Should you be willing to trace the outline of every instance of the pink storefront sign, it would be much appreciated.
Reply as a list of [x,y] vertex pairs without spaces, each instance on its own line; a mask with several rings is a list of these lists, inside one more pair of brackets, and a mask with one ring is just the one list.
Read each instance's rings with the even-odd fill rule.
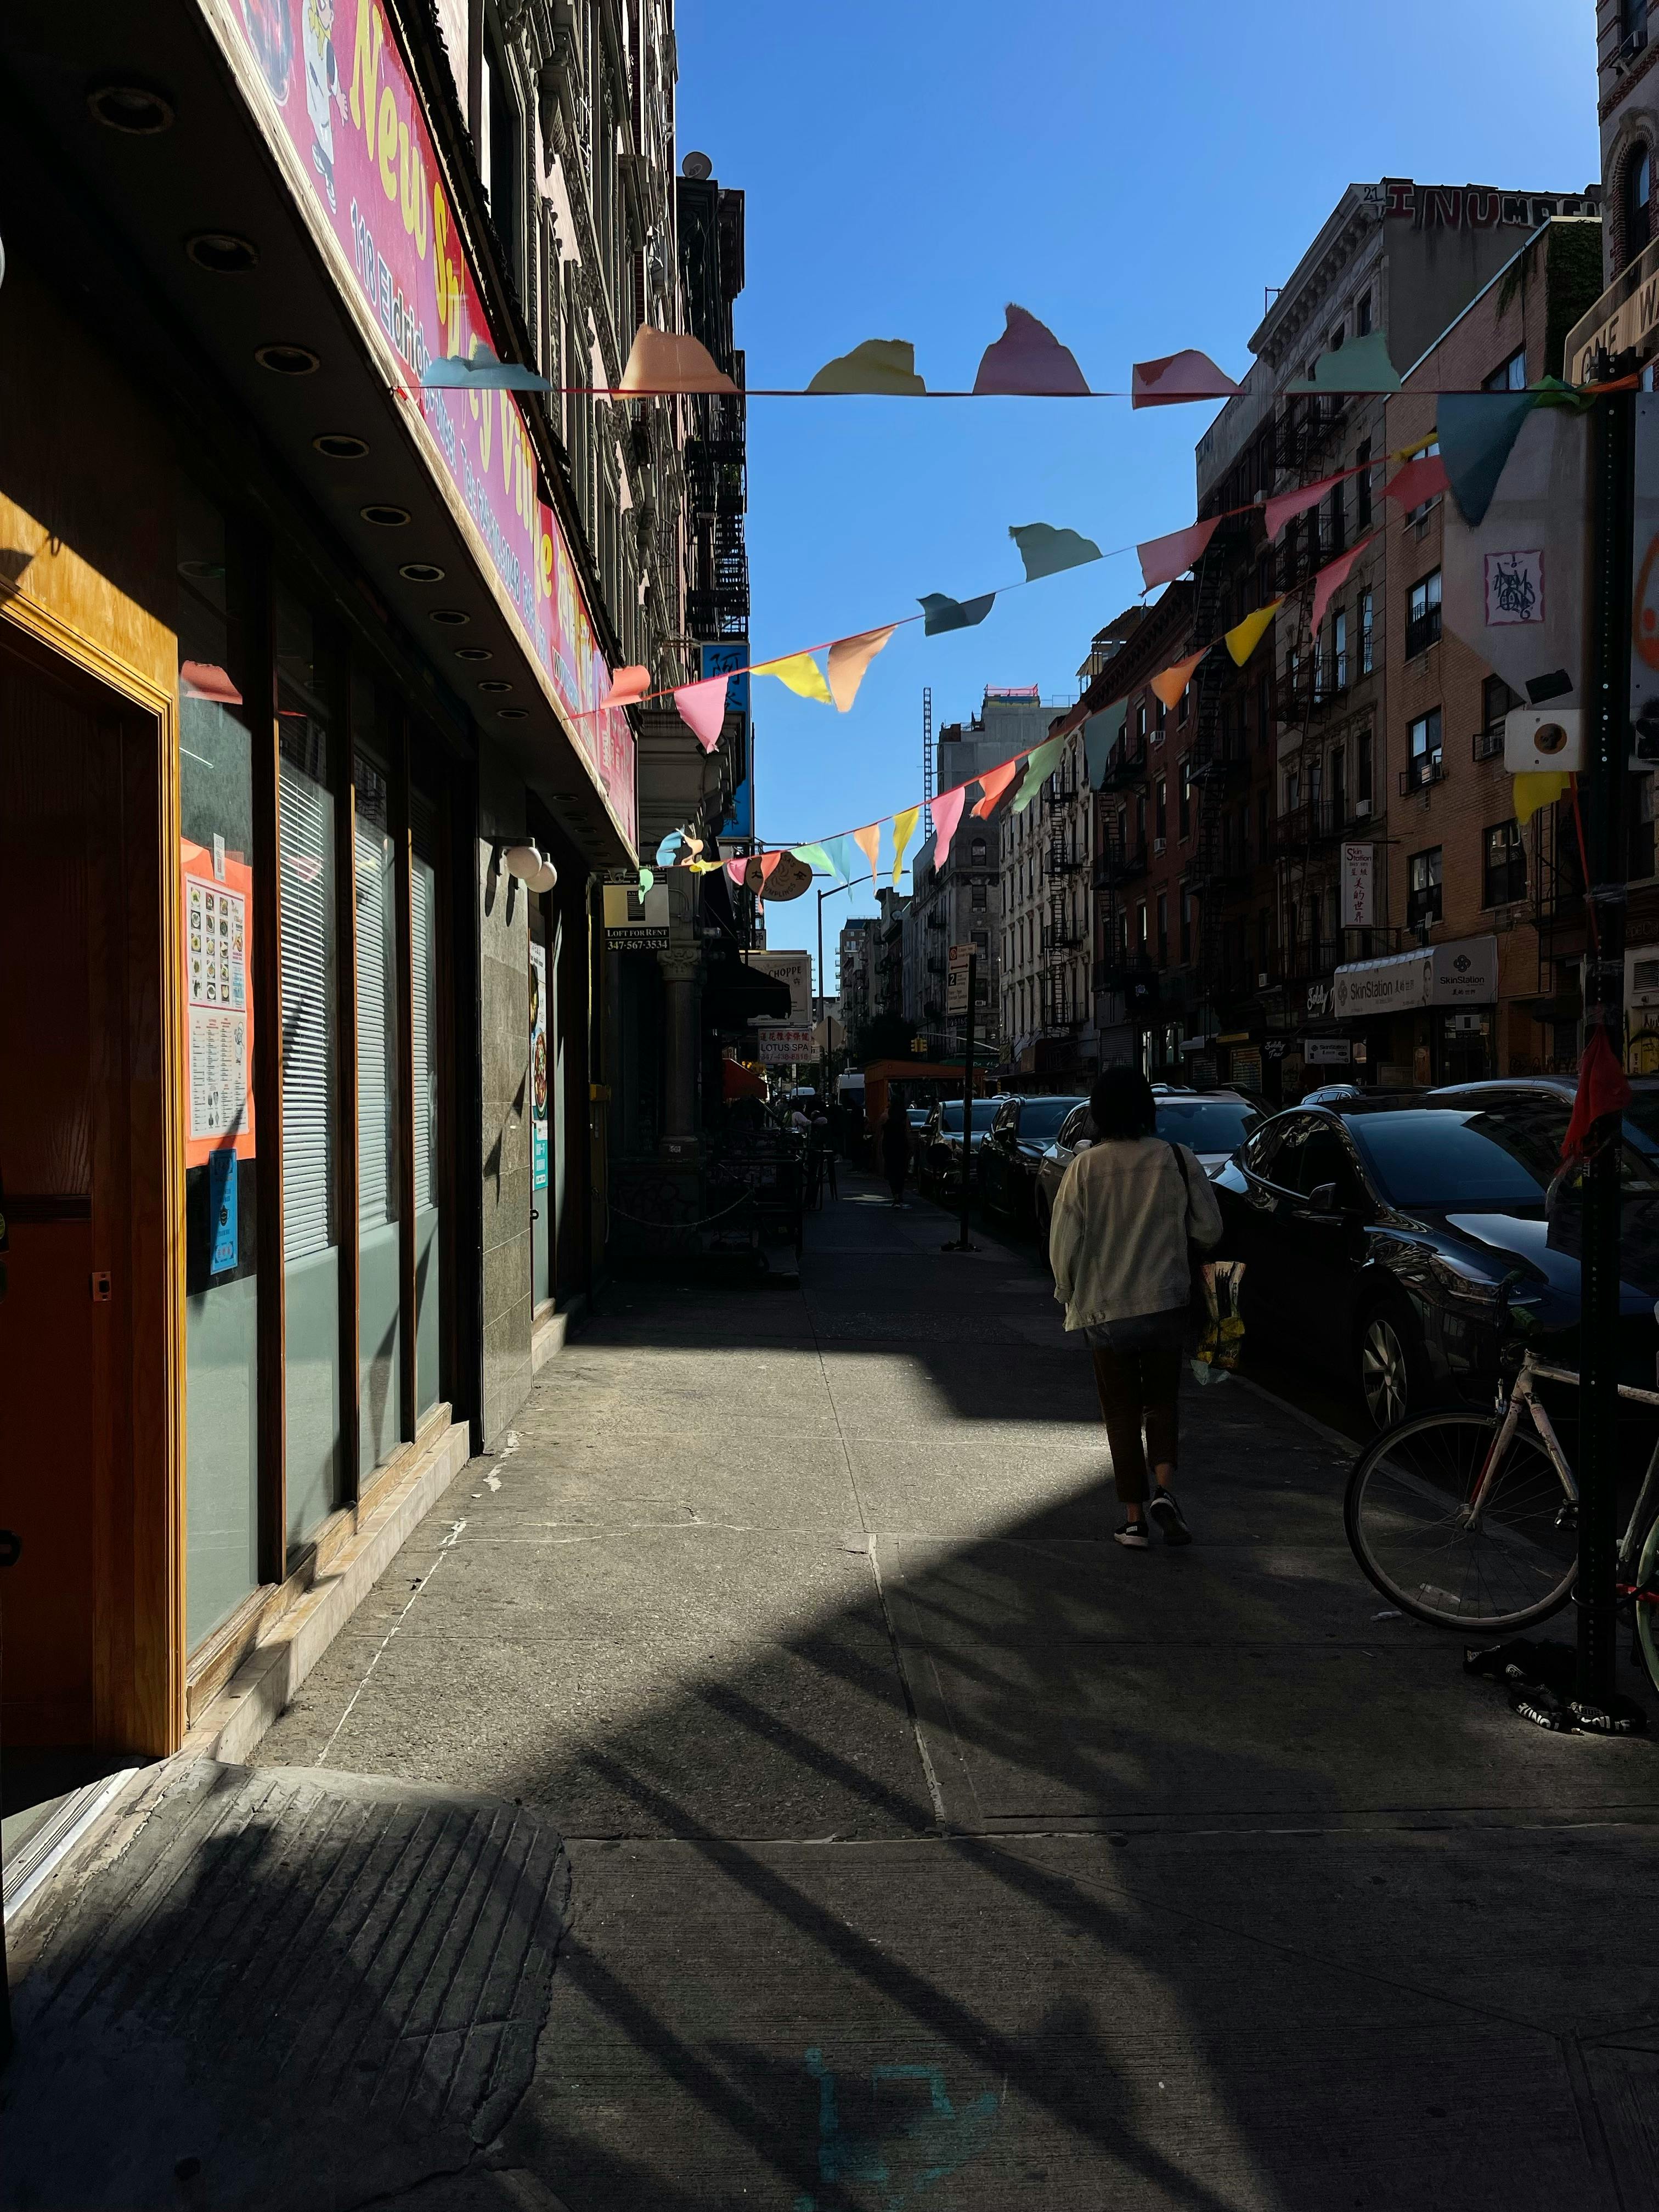
[[362,296],[397,358],[432,441],[428,457],[458,490],[520,630],[631,846],[635,841],[634,735],[621,710],[598,711],[611,684],[576,570],[556,517],[538,495],[535,453],[518,399],[507,391],[422,390],[422,376],[434,357],[471,355],[490,340],[489,321],[460,237],[414,80],[377,0],[209,0],[207,15],[257,66],[256,103],[268,135],[292,149],[291,179],[346,255]]

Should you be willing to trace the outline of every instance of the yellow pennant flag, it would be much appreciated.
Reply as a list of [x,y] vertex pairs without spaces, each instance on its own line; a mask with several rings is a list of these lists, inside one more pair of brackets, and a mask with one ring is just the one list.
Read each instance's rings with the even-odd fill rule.
[[798,696],[828,704],[833,703],[831,693],[822,672],[810,653],[800,653],[767,663],[755,665],[753,673],[774,676]]
[[1516,824],[1523,827],[1538,810],[1565,796],[1571,786],[1572,777],[1567,770],[1522,772],[1515,775],[1512,780],[1513,801]]
[[1283,601],[1281,597],[1250,613],[1225,634],[1224,641],[1236,665],[1243,667],[1254,653]]
[[919,805],[901,811],[893,818],[894,866],[892,880],[893,887],[896,890],[902,865],[905,850],[915,833],[920,819],[921,809]]

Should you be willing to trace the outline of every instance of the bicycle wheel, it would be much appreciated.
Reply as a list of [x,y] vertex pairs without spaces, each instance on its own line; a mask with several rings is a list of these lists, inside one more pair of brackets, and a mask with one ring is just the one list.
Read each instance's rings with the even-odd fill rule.
[[1566,1601],[1577,1573],[1577,1512],[1558,1472],[1534,1432],[1518,1424],[1484,1499],[1478,1524],[1470,1522],[1469,1509],[1500,1418],[1447,1412],[1410,1419],[1377,1437],[1353,1468],[1345,1501],[1345,1526],[1358,1563],[1374,1586],[1403,1612],[1436,1626],[1496,1632],[1519,1630],[1545,1619]]
[[1648,1529],[1640,1554],[1636,1582],[1635,1613],[1637,1638],[1650,1682],[1659,1690],[1659,1607],[1652,1598],[1642,1595],[1659,1588],[1659,1518]]

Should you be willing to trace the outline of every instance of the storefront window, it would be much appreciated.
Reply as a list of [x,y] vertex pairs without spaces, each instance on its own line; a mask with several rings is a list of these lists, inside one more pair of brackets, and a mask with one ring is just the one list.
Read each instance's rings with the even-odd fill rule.
[[392,1456],[402,1440],[402,1400],[398,995],[396,846],[392,834],[388,778],[385,768],[359,748],[354,757],[359,1273],[359,1468],[365,1474]]
[[342,1498],[341,1302],[335,1142],[338,1122],[336,965],[337,956],[330,672],[309,610],[284,589],[276,598],[276,639],[279,728],[280,972],[287,1521],[289,1544],[306,1541]]
[[530,908],[529,979],[530,1135],[532,1198],[532,1311],[553,1297],[554,1196],[550,1170],[551,1086],[550,1048],[553,1034],[550,997],[555,966],[547,941],[546,899],[534,898]]
[[422,1414],[439,1401],[441,1386],[441,1218],[439,1177],[438,984],[436,892],[438,837],[435,810],[420,793],[411,792],[410,802],[410,844],[411,1028],[414,1114],[412,1127],[417,1414]]
[[252,749],[241,689],[244,671],[232,668],[227,602],[228,559],[223,519],[213,507],[182,489],[178,548],[181,869],[180,895],[185,1037],[185,1603],[187,1645],[193,1647],[246,1597],[258,1583],[257,1200],[252,1091],[252,975],[253,864]]

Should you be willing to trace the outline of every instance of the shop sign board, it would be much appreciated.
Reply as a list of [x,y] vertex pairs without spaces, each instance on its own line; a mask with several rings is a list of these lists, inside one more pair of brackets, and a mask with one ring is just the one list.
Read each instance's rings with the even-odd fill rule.
[[[744,963],[775,982],[786,983],[790,992],[790,1010],[786,1024],[810,1029],[812,1022],[811,954],[804,951],[754,951],[743,953]],[[751,1017],[750,1026],[763,1031],[780,1026],[778,1022],[765,1017]]]
[[630,848],[636,842],[634,738],[624,711],[596,712],[611,682],[568,546],[552,508],[538,494],[537,458],[519,397],[507,391],[422,388],[434,357],[471,356],[489,342],[489,325],[418,94],[388,15],[378,1],[213,0],[205,10],[302,211],[325,246],[337,284],[374,329],[387,379],[402,398],[434,476],[447,479],[466,514],[481,568],[494,581]]
[[1496,1002],[1498,993],[1498,951],[1496,937],[1487,936],[1425,948],[1422,951],[1338,967],[1334,979],[1334,1011],[1339,1020],[1435,1006],[1483,1006]]
[[761,1065],[771,1066],[787,1065],[811,1060],[817,1056],[811,1026],[790,1024],[775,1024],[758,1026],[757,1039]]
[[531,1160],[532,1192],[547,1188],[549,1169],[549,1090],[546,949],[534,941],[529,946],[530,963]]
[[1310,1037],[1303,1040],[1302,1049],[1304,1063],[1309,1066],[1345,1066],[1350,1064],[1351,1050],[1348,1039],[1337,1037]]
[[659,881],[641,893],[638,872],[623,870],[605,872],[602,886],[602,913],[608,951],[666,950],[670,941],[669,893],[665,882]]
[[1341,848],[1340,926],[1345,928],[1370,928],[1375,925],[1376,916],[1374,887],[1375,846],[1368,842],[1345,842]]

